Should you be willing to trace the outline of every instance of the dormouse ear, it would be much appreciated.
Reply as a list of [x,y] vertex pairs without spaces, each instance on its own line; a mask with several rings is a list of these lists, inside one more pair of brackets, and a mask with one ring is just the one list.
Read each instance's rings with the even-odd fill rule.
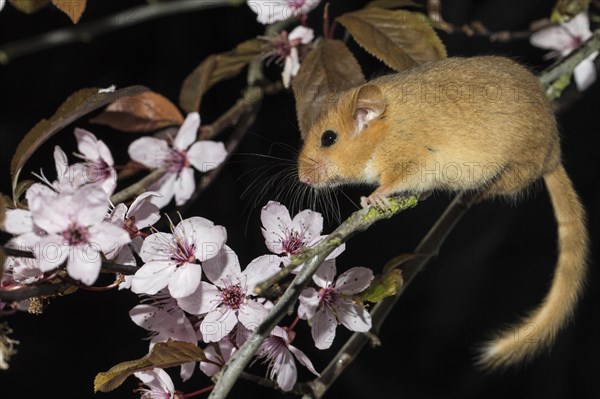
[[368,126],[368,122],[380,116],[385,111],[385,103],[383,95],[380,89],[376,86],[372,84],[365,84],[358,91],[355,98],[353,116],[356,123],[356,134],[360,133],[364,128]]

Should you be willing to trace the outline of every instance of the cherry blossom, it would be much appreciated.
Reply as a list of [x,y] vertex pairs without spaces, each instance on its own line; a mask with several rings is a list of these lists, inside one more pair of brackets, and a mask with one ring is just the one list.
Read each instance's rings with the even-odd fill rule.
[[197,262],[204,262],[217,255],[225,242],[227,234],[225,228],[221,226],[216,226],[210,220],[200,217],[192,217],[181,221],[177,226],[171,225],[172,234],[159,232],[151,235],[145,239],[140,251],[140,256],[145,263],[136,273],[133,277],[131,286],[132,292],[153,295],[168,285],[171,296],[179,298],[190,295],[198,288],[202,274],[202,266]]
[[[559,26],[554,26],[543,29],[531,35],[530,39],[531,45],[541,48],[555,50],[547,55],[552,58],[562,56],[566,56],[579,47],[593,35],[589,27],[589,18],[587,12],[582,12],[574,17],[569,21]],[[596,81],[596,70],[593,62],[600,52],[596,51],[578,64],[574,71],[575,82],[579,91],[583,91]]]
[[[303,249],[312,247],[327,236],[320,235],[323,228],[323,219],[320,213],[309,210],[304,210],[300,212],[292,219],[289,212],[285,206],[275,201],[269,201],[267,205],[263,207],[261,212],[262,230],[267,248],[272,252],[281,256],[281,260],[284,264],[288,264],[291,256],[299,254]],[[327,259],[333,259],[343,252],[346,244],[342,244],[327,257]],[[294,269],[294,272],[298,272],[301,267]]]
[[320,375],[314,368],[309,358],[300,350],[292,345],[288,331],[281,327],[276,326],[269,337],[262,343],[256,355],[259,358],[264,358],[269,364],[269,376],[273,381],[276,378],[277,383],[283,391],[290,391],[295,385],[297,378],[297,368],[294,359],[294,357],[311,372],[318,377]]
[[307,46],[314,38],[314,30],[303,26],[298,26],[289,33],[285,30],[275,37],[265,37],[269,44],[273,49],[266,55],[267,63],[274,61],[279,64],[284,63],[282,75],[282,80],[286,88],[289,87],[292,77],[296,76],[300,68],[300,61],[306,54],[308,50]]
[[298,310],[299,318],[308,319],[312,325],[311,332],[317,348],[326,349],[330,347],[334,339],[338,321],[351,331],[366,332],[371,328],[371,317],[364,307],[354,302],[352,296],[365,290],[370,284],[374,276],[370,269],[363,267],[354,267],[341,274],[334,283],[336,269],[334,261],[325,261],[313,276],[313,280],[317,286],[322,288],[318,291],[313,287],[304,289],[300,296],[300,304]]
[[255,259],[242,271],[236,254],[229,247],[224,246],[219,255],[205,262],[203,266],[206,276],[213,284],[202,282],[195,292],[187,297],[178,299],[180,307],[191,314],[205,315],[200,327],[204,342],[216,342],[221,340],[230,333],[239,322],[249,330],[254,330],[262,321],[268,312],[263,305],[250,297],[256,284],[270,277],[279,271],[280,260],[276,257],[268,255],[262,256]]
[[[155,192],[148,191],[138,196],[134,201],[129,208],[124,204],[117,204],[106,218],[106,221],[112,224],[125,229],[129,234],[132,241],[130,244],[138,254],[144,239],[141,237],[140,230],[152,226],[160,219],[159,208],[151,202],[152,197],[161,195]],[[136,265],[135,259],[129,246],[114,246],[106,255],[107,259],[112,260],[119,264]]]
[[252,11],[256,13],[258,22],[264,24],[269,24],[287,19],[293,17],[299,17],[308,13],[318,6],[321,0],[248,0],[248,4]]
[[153,368],[152,370],[148,370],[136,372],[133,374],[148,388],[141,388],[136,391],[141,394],[141,399],[177,399],[182,397],[176,393],[174,385],[171,378],[163,369],[157,368]]
[[[151,349],[156,343],[165,342],[170,339],[196,344],[201,337],[197,328],[192,321],[178,305],[176,300],[170,296],[166,290],[163,290],[156,295],[144,299],[142,304],[136,306],[128,313],[135,324],[151,332],[150,347]],[[185,381],[191,377],[195,368],[195,362],[189,362],[181,366],[181,378]]]
[[[0,287],[6,287],[21,284],[29,284],[34,283],[42,278],[44,273],[39,268],[37,262],[34,258],[18,257],[8,256],[5,261],[4,268],[0,282]],[[10,240],[5,244],[5,248],[10,248],[27,251],[32,249],[26,247],[25,243],[19,242],[18,237]]]
[[[99,185],[87,185],[79,188],[72,193],[49,193],[45,190],[36,191],[31,196],[28,189],[27,196],[31,214],[32,231],[21,234],[17,239],[28,248],[32,248],[40,269],[44,272],[55,269],[67,261],[66,271],[73,278],[87,285],[93,284],[98,276],[102,261],[100,252],[108,252],[114,245],[124,245],[130,241],[129,234],[123,229],[103,221],[108,207],[107,193]],[[29,219],[26,214],[21,214],[22,218]],[[21,225],[28,224],[24,221]]]
[[149,187],[149,191],[158,191],[162,197],[154,197],[152,201],[160,208],[166,206],[174,196],[176,205],[182,205],[190,198],[195,189],[194,168],[201,172],[206,172],[217,167],[225,160],[227,153],[223,143],[208,140],[196,142],[197,132],[200,125],[200,118],[198,113],[189,113],[170,146],[167,141],[151,137],[143,137],[131,143],[128,151],[131,159],[151,168],[164,168],[166,172],[163,177]]

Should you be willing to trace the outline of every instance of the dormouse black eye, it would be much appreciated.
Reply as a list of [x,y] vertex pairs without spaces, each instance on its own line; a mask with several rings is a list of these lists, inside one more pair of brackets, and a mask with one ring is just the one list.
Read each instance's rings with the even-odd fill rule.
[[336,142],[337,138],[337,133],[333,132],[335,131],[328,130],[322,134],[321,139],[321,146],[324,147],[328,147],[332,145]]

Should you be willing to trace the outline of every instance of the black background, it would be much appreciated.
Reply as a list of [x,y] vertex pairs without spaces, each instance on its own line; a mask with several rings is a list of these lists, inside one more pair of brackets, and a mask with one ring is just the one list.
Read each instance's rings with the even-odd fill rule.
[[[444,245],[439,257],[424,270],[407,290],[381,331],[382,348],[365,350],[327,394],[332,398],[598,398],[600,362],[600,333],[598,281],[593,252],[587,291],[572,323],[559,336],[553,350],[520,369],[486,375],[471,366],[476,347],[493,329],[511,322],[541,301],[551,280],[556,254],[556,227],[545,188],[514,206],[496,202],[479,204],[466,215]],[[161,18],[101,36],[90,43],[63,46],[23,57],[0,68],[0,191],[9,192],[9,161],[21,137],[41,118],[49,117],[66,97],[79,88],[143,84],[175,101],[183,78],[207,55],[228,50],[241,41],[263,32],[253,13],[245,6]],[[21,343],[8,371],[0,371],[0,398],[93,398],[93,376],[119,362],[143,356],[147,351],[146,332],[131,323],[127,311],[138,302],[132,292],[79,293],[54,300],[41,317],[21,313],[6,319],[14,330],[13,336]],[[220,177],[187,215],[202,215],[228,228],[228,243],[245,263],[267,251],[259,230],[259,209],[268,199],[239,198],[248,185],[261,186],[243,173],[268,164],[274,174],[282,165],[251,156],[234,156]],[[600,205],[599,172],[595,142],[598,134],[597,116],[600,85],[596,84],[569,110],[559,115],[565,165],[587,209],[592,243],[597,243]],[[367,265],[378,271],[387,259],[413,248],[449,202],[449,196],[439,193],[413,210],[379,225],[351,240],[338,262],[338,269]],[[489,0],[481,1],[445,1],[444,17],[456,25],[479,19],[491,30],[526,29],[530,21],[548,16],[554,1]],[[288,92],[265,99],[259,118],[240,147],[240,153],[272,154],[290,159],[286,166],[294,165],[294,152],[273,144],[281,141],[299,147],[293,99]],[[544,51],[532,48],[526,40],[500,44],[459,35],[441,35],[450,55],[500,54],[512,57],[539,71],[548,64],[541,59]],[[50,8],[31,16],[21,15],[7,5],[0,15],[0,43],[7,43],[70,24],[63,14]],[[212,90],[204,100],[201,112],[203,123],[210,123],[236,100],[244,83],[244,77],[227,82]],[[349,334],[340,327],[333,347],[327,351],[312,350],[308,327],[300,325],[296,345],[307,353],[319,371]],[[118,164],[126,161],[126,145],[138,135],[119,133],[80,121],[75,125],[88,128],[110,144]],[[75,148],[71,125],[41,149],[27,167],[51,169],[51,148],[60,143],[70,152]],[[90,0],[82,23],[144,2]],[[280,393],[240,380],[230,397],[283,397]],[[387,70],[353,44],[349,44],[369,77]],[[131,377],[115,392],[95,394],[99,398],[129,398],[136,383]],[[188,392],[210,384],[197,372],[194,382],[183,385],[174,371],[176,386]],[[331,15],[357,8],[362,1],[331,1]],[[309,23],[320,33],[320,8],[310,16]],[[355,206],[340,196],[342,215],[348,215]],[[368,190],[345,190],[355,200]],[[259,364],[250,369],[259,374],[265,373]],[[303,369],[299,378],[310,378]]]

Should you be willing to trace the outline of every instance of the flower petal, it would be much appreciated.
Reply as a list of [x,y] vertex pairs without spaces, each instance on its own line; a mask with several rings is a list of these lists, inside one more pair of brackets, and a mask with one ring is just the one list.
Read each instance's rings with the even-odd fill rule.
[[147,191],[138,196],[131,205],[123,219],[135,217],[135,224],[138,229],[143,229],[156,223],[160,218],[160,212],[158,207],[150,201],[152,197],[160,196],[160,193],[151,191]]
[[149,187],[149,190],[157,192],[160,195],[152,197],[151,202],[157,206],[158,208],[162,208],[169,204],[175,193],[175,182],[177,178],[177,173],[166,173],[163,177]]
[[280,271],[281,260],[278,256],[270,254],[261,256],[253,260],[241,274],[247,278],[245,280],[248,293],[252,293],[257,284],[271,277]]
[[[34,253],[38,262],[38,267],[44,272],[55,269],[64,263],[65,260],[69,257],[70,247],[64,244],[63,236],[55,235],[48,235],[40,238],[37,245],[35,247]],[[19,236],[18,239],[25,238],[26,235],[22,236]],[[30,245],[29,241],[26,245]]]
[[360,332],[366,332],[370,330],[371,326],[371,316],[367,310],[362,306],[355,304],[349,299],[337,300],[335,304],[336,307],[337,317],[341,324],[351,331]]
[[262,208],[261,212],[262,232],[265,239],[265,242],[270,251],[277,254],[281,254],[283,252],[282,241],[291,229],[292,225],[292,220],[286,207],[278,202],[273,201],[269,201],[267,205]]
[[90,242],[97,246],[105,253],[116,253],[115,249],[119,249],[130,242],[131,239],[127,231],[120,227],[104,222],[103,222],[94,226],[90,227]]
[[268,312],[263,305],[253,300],[249,300],[238,309],[238,318],[241,324],[248,329],[252,331],[257,328],[259,324],[263,321],[266,316]]
[[30,211],[21,209],[11,209],[6,211],[4,223],[2,226],[3,230],[11,234],[18,235],[33,231],[33,226],[32,215]]
[[190,145],[196,140],[198,129],[200,125],[200,116],[196,111],[187,115],[176,136],[174,142],[174,147],[178,149],[183,151],[187,150]]
[[191,314],[198,315],[202,315],[212,310],[220,301],[220,291],[218,288],[211,284],[201,281],[198,287],[191,295],[183,297],[177,299],[178,306],[185,311]]
[[194,291],[198,288],[202,274],[202,269],[200,265],[192,263],[186,263],[178,267],[171,276],[168,285],[170,294],[174,298],[180,298],[188,296],[194,293]]
[[310,372],[317,376],[321,376],[320,375],[315,369],[312,363],[308,357],[300,350],[292,345],[288,345],[288,348],[293,355],[295,356],[299,363],[306,367]]
[[207,279],[219,287],[224,288],[226,285],[224,280],[226,279],[239,278],[241,274],[241,267],[237,256],[233,250],[225,244],[216,256],[206,260],[202,264],[203,270]]
[[596,52],[589,57],[580,62],[574,69],[574,76],[575,82],[579,91],[582,92],[589,88],[596,80],[596,70],[595,65],[593,59],[599,54]]
[[227,158],[227,151],[225,145],[221,142],[216,142],[207,140],[194,143],[187,152],[188,160],[194,168],[203,173],[216,168]]
[[165,261],[150,261],[152,262],[147,262],[137,271],[133,277],[131,287],[132,292],[140,294],[146,294],[153,295],[168,285],[170,276],[176,270],[176,265]]
[[300,39],[301,43],[306,44],[310,43],[314,38],[314,33],[313,29],[305,27],[306,26],[299,25],[290,32],[288,36],[288,41],[292,41],[295,40]]
[[297,378],[297,368],[293,357],[291,353],[284,347],[278,354],[277,359],[273,367],[273,372],[277,374],[277,383],[280,388],[284,391],[290,391],[294,386],[296,382]]
[[176,322],[173,316],[163,309],[152,305],[145,304],[141,304],[132,308],[129,313],[130,317],[135,324],[147,330],[156,332],[168,329]]
[[145,238],[139,254],[144,262],[157,261],[164,261],[166,262],[171,260],[172,254],[171,250],[174,245],[174,238],[172,234],[159,232],[151,235]]
[[530,42],[533,46],[544,49],[559,50],[561,51],[566,50],[570,51],[572,47],[573,39],[563,27],[557,26],[553,26],[533,33],[530,37]]
[[372,270],[365,267],[353,267],[340,275],[337,279],[335,285],[336,291],[346,295],[351,295],[356,294],[366,289],[370,284],[374,277]]
[[131,143],[128,149],[128,153],[131,159],[144,165],[150,168],[158,168],[163,166],[165,159],[171,151],[168,144],[165,140],[159,139],[152,137],[141,137]]
[[323,218],[321,214],[308,209],[300,212],[295,216],[292,222],[293,229],[301,233],[305,242],[308,242],[312,240],[317,237],[319,237],[323,228]]
[[301,319],[308,320],[312,319],[314,316],[320,303],[320,299],[317,291],[314,288],[310,287],[303,290],[300,295],[299,300],[298,315]]
[[196,183],[194,177],[194,173],[193,169],[189,167],[184,167],[179,173],[175,181],[174,187],[175,201],[177,206],[180,206],[184,204],[189,200],[193,193],[195,189]]
[[185,240],[189,244],[193,244],[195,247],[194,253],[196,258],[202,262],[215,256],[218,255],[227,238],[226,229],[222,226],[215,226],[210,220],[200,217],[191,217],[180,222],[174,230],[174,234],[178,237]]
[[102,260],[100,255],[96,247],[87,245],[70,247],[70,256],[66,268],[69,275],[72,278],[80,281],[86,285],[92,285],[96,280],[99,274]]
[[313,276],[313,280],[318,287],[325,288],[331,286],[334,280],[336,272],[335,260],[333,259],[331,260],[327,260],[323,262],[321,266],[317,270]]
[[196,363],[197,362],[193,361],[181,365],[180,374],[180,376],[183,382],[184,382],[190,379],[193,374],[195,370]]
[[211,342],[216,342],[221,340],[231,332],[238,322],[238,318],[233,310],[223,307],[208,313],[205,317],[200,326],[200,330],[202,334],[204,341],[208,343]]
[[332,344],[336,334],[337,322],[335,316],[327,306],[323,306],[320,310],[316,312],[315,316],[312,320],[311,334],[315,343],[315,346],[319,349],[328,349]]

